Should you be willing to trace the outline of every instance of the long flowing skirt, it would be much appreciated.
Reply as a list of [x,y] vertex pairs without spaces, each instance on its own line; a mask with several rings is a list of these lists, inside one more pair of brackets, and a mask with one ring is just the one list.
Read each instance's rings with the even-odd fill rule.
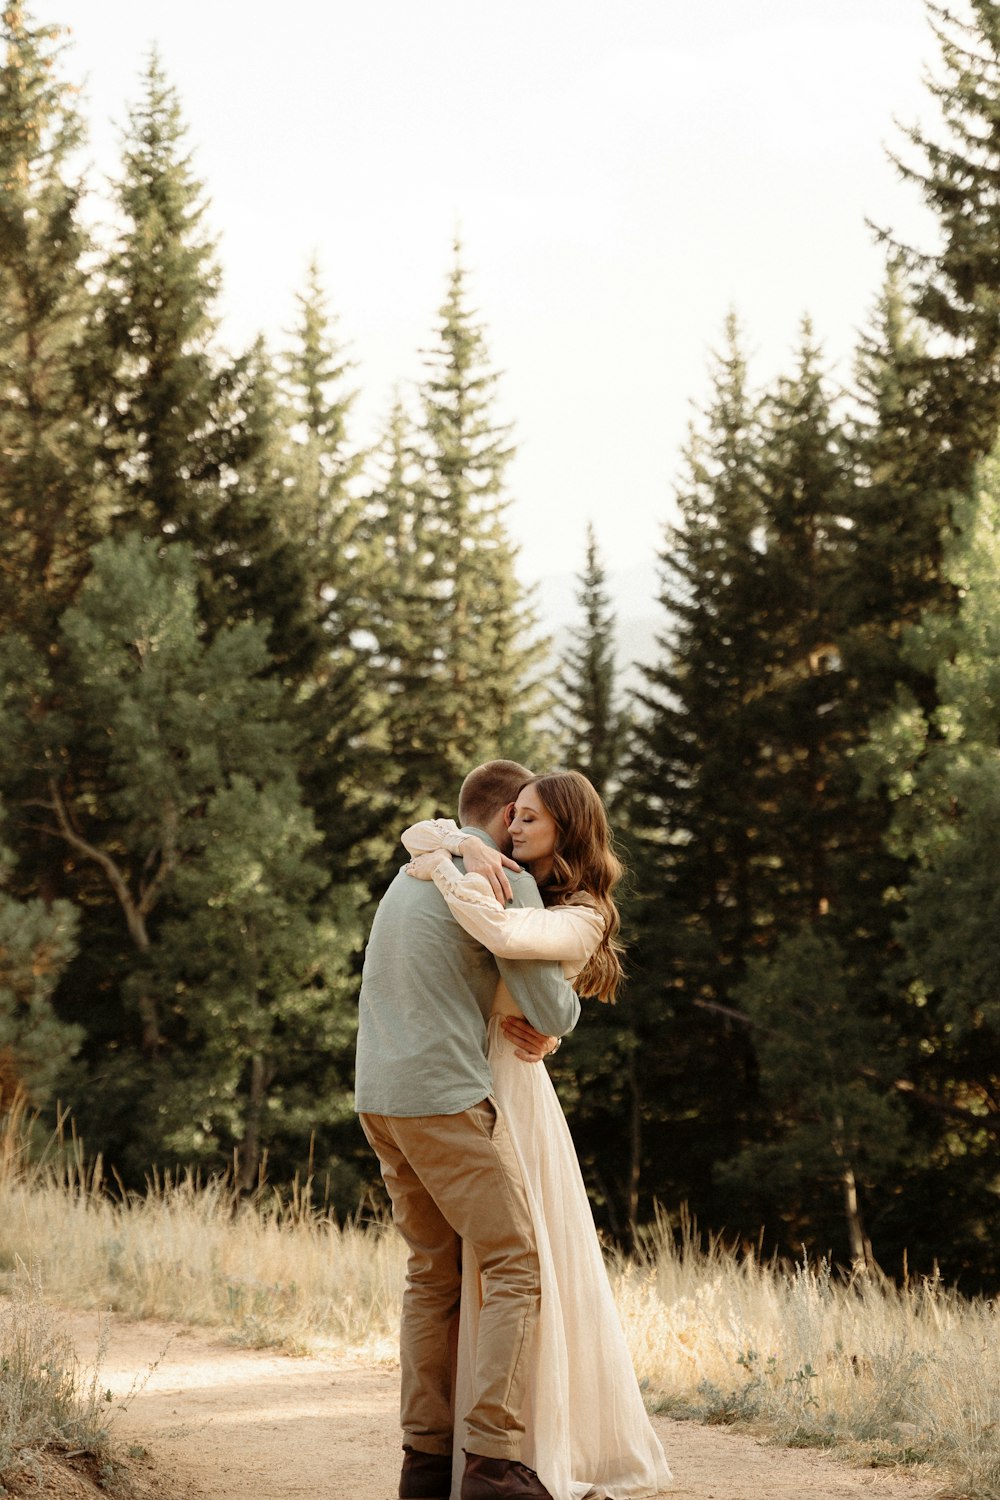
[[[570,1132],[546,1068],[517,1060],[496,1016],[489,1026],[489,1054],[496,1096],[521,1165],[538,1242],[541,1276],[541,1313],[529,1386],[523,1459],[538,1475],[555,1500],[581,1500],[585,1496],[630,1500],[659,1493],[672,1479],[663,1450],[646,1413],[613,1297]],[[465,1245],[455,1410],[462,1414],[471,1406],[471,1379],[481,1299],[479,1274],[469,1247]],[[455,1445],[456,1497],[467,1433],[459,1417]]]

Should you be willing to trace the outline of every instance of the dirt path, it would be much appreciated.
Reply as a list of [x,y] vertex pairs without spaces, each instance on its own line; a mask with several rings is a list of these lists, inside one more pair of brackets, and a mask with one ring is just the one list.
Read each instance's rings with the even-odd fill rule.
[[[160,1362],[114,1427],[123,1450],[133,1445],[147,1450],[170,1500],[344,1500],[394,1500],[400,1455],[397,1419],[398,1369],[341,1358],[290,1358],[271,1353],[234,1349],[217,1333],[157,1323],[114,1321],[100,1381],[121,1399],[156,1360]],[[723,1430],[656,1418],[656,1425],[675,1473],[675,1500],[929,1500],[940,1490],[934,1483],[881,1471],[852,1469],[826,1453],[778,1448]],[[83,1361],[92,1358],[98,1337],[95,1316],[69,1314],[66,1322]]]

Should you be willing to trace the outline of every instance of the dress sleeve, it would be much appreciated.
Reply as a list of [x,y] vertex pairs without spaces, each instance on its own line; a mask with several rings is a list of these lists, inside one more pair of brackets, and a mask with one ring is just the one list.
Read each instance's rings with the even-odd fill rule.
[[522,907],[503,908],[495,898],[486,879],[479,875],[461,874],[451,862],[445,860],[434,869],[433,878],[459,924],[495,955],[501,958],[562,961],[578,973],[598,947],[604,932],[604,922],[599,912],[589,905],[570,905],[548,908]]
[[454,820],[450,819],[422,820],[409,827],[401,834],[401,841],[409,854],[413,856],[443,848],[454,854],[459,853],[464,837]]

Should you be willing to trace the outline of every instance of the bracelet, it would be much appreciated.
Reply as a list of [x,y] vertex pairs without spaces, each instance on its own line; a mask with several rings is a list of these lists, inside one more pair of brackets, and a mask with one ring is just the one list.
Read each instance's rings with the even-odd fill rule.
[[554,1046],[548,1051],[547,1056],[552,1056],[558,1051],[562,1044],[562,1037],[557,1038]]

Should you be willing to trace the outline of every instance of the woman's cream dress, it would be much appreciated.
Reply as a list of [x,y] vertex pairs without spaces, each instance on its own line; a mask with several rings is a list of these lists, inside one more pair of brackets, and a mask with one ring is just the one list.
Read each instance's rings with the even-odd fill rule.
[[[528,1396],[523,1461],[536,1471],[554,1500],[582,1500],[582,1496],[637,1497],[653,1495],[669,1486],[671,1477],[664,1453],[646,1413],[614,1301],[570,1131],[546,1069],[518,1060],[500,1025],[502,1014],[520,1014],[505,986],[500,984],[488,1030],[488,1054],[496,1095],[521,1165],[537,1238],[541,1273],[541,1311]],[[500,957],[562,961],[568,978],[574,978],[598,946],[604,920],[592,906],[501,909],[484,877],[460,874],[450,861],[441,861],[433,874],[459,924]],[[455,1411],[461,1414],[472,1406],[471,1381],[481,1299],[478,1271],[468,1246],[465,1252]],[[456,844],[456,824],[438,819],[407,830],[402,839],[411,854]],[[458,1497],[466,1435],[460,1416],[456,1421],[454,1497]]]

